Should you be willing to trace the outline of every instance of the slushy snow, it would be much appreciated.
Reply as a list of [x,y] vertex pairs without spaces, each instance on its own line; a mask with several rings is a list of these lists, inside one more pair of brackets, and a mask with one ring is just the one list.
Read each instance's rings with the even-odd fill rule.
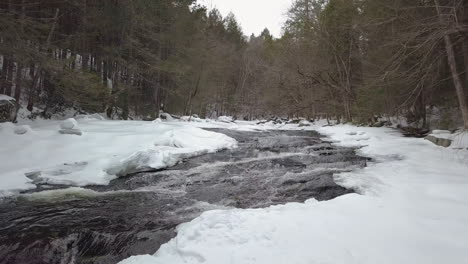
[[[14,194],[22,190],[36,188],[33,183],[56,184],[62,184],[76,186],[83,186],[93,184],[104,185],[119,176],[137,172],[164,168],[175,165],[183,159],[195,155],[236,147],[237,141],[223,134],[208,131],[197,128],[186,122],[165,122],[157,123],[138,121],[106,121],[92,116],[88,117],[81,116],[78,121],[72,118],[64,121],[35,121],[17,125],[10,123],[0,123],[0,136],[1,140],[0,157],[0,197]],[[82,136],[59,134],[60,129],[74,129],[78,128],[84,132]]]
[[[237,209],[208,211],[192,221],[178,226],[178,236],[161,247],[155,255],[135,256],[121,262],[123,264],[218,264],[222,263],[239,264],[282,264],[286,263],[303,264],[425,264],[468,263],[468,165],[466,151],[442,148],[422,139],[404,138],[397,131],[387,128],[361,128],[345,125],[329,127],[314,127],[340,145],[361,147],[360,154],[376,159],[366,168],[336,175],[336,181],[341,185],[355,189],[360,193],[345,195],[329,201],[319,202],[312,199],[302,204],[294,203],[262,209]],[[294,127],[289,125],[273,127],[285,129]]]

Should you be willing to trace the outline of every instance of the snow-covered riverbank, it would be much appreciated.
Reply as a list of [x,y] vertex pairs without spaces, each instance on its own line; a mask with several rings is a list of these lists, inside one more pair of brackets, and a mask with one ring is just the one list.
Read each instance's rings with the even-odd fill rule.
[[[467,151],[442,148],[422,139],[404,138],[394,130],[386,128],[360,128],[345,125],[330,127],[309,127],[327,135],[338,144],[348,146],[362,146],[360,154],[375,158],[376,162],[364,169],[338,175],[335,180],[344,186],[354,188],[360,193],[342,196],[330,201],[322,202],[310,200],[303,204],[289,204],[261,209],[208,211],[191,222],[179,226],[177,237],[161,247],[154,256],[138,256],[127,259],[121,263],[154,263],[158,264],[197,263],[215,264],[224,263],[240,264],[253,263],[263,264],[304,263],[354,263],[358,264],[393,263],[423,264],[434,263],[468,263],[468,174]],[[255,129],[253,125],[245,124],[234,129]],[[283,130],[295,126],[281,126]],[[263,126],[258,129],[272,128]]]
[[36,188],[33,183],[44,183],[80,186],[92,184],[107,184],[116,177],[138,171],[165,168],[173,165],[185,158],[222,149],[236,147],[237,141],[222,134],[206,131],[196,127],[196,123],[178,122],[163,122],[121,121],[100,120],[91,116],[78,119],[76,128],[82,135],[59,134],[60,129],[73,126],[73,122],[53,121],[46,121],[24,122],[20,125],[9,123],[0,124],[0,136],[1,140],[0,157],[0,197],[14,194],[21,190]]

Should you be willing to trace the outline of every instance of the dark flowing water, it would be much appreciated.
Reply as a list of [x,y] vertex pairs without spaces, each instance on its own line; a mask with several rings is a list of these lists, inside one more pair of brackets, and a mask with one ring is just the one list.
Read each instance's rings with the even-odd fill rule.
[[333,180],[333,174],[366,166],[367,159],[356,155],[353,149],[333,146],[314,131],[288,131],[244,132],[214,129],[214,131],[226,134],[238,140],[239,148],[191,158],[170,169],[149,173],[137,174],[115,180],[108,186],[88,186],[85,191],[67,192],[57,192],[53,195],[41,195],[36,192],[47,188],[65,188],[58,186],[40,186],[33,193],[0,202],[0,263],[115,263],[132,255],[153,254],[161,245],[175,236],[175,226],[192,220],[206,210],[232,208],[258,208],[290,202],[302,202],[308,199],[327,200],[353,191],[337,185]]

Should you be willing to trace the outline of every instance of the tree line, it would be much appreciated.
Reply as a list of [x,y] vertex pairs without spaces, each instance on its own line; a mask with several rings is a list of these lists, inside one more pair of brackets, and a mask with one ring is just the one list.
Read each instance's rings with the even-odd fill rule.
[[45,116],[73,105],[85,111],[105,112],[112,118],[154,118],[160,110],[183,115],[197,114],[204,117],[227,115],[248,119],[263,118],[271,115],[332,118],[348,122],[371,123],[380,117],[404,116],[407,121],[422,127],[429,126],[431,116],[440,115],[441,127],[468,126],[467,88],[468,82],[468,2],[459,0],[295,0],[289,10],[281,38],[274,38],[266,28],[260,35],[245,37],[234,15],[222,16],[216,9],[210,10],[192,0],[101,0],[7,0],[0,2],[0,93],[13,96],[31,111],[37,105]]
[[[238,75],[236,52],[246,44],[239,26],[233,15],[223,18],[216,9],[208,13],[206,8],[195,4],[193,0],[136,0],[132,1],[120,0],[9,0],[0,2],[0,51],[2,62],[0,93],[13,96],[30,110],[37,106],[41,108],[44,116],[67,107],[76,106],[85,111],[107,112],[109,117],[128,119],[133,116],[155,116],[162,107],[166,106],[175,111],[200,113],[211,107],[220,112],[228,112],[226,104],[221,98],[227,98],[235,87]],[[202,98],[196,103],[194,97]]]
[[283,101],[281,111],[302,116],[329,116],[347,122],[374,123],[377,118],[401,116],[413,125],[427,128],[430,124],[444,128],[468,127],[468,109],[467,105],[468,85],[468,1],[454,0],[296,0],[289,11],[282,38],[274,41],[277,51],[272,67],[277,66],[279,75],[283,77],[277,85]]

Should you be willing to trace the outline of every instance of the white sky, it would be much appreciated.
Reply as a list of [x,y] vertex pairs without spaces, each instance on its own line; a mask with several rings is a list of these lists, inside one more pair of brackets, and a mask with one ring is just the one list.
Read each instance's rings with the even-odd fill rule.
[[210,9],[215,7],[220,10],[221,14],[225,16],[231,11],[234,13],[238,21],[241,25],[245,35],[249,36],[253,33],[258,36],[264,28],[268,28],[273,36],[280,37],[282,24],[285,20],[285,14],[292,2],[292,0],[198,0],[199,3],[205,5]]

